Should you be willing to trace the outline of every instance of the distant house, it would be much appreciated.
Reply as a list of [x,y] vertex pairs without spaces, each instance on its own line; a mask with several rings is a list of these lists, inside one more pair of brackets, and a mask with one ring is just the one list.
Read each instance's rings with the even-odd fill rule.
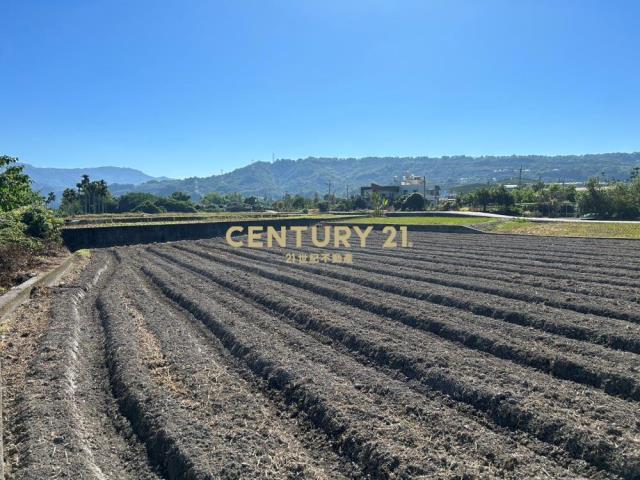
[[386,198],[391,203],[400,196],[400,187],[397,185],[383,186],[373,183],[369,186],[361,187],[361,196],[368,204],[371,200],[373,194],[375,193],[379,194],[382,198]]
[[[425,194],[425,177],[417,176],[407,173],[402,178],[399,183],[400,191],[400,196],[409,195],[415,193]],[[396,180],[397,183],[397,177]]]
[[373,183],[369,186],[361,187],[361,197],[370,205],[371,199],[374,192],[378,194],[383,198],[387,198],[390,204],[398,198],[409,195],[413,193],[419,193],[424,196],[428,201],[437,203],[440,193],[439,188],[429,189],[425,189],[425,177],[413,175],[407,172],[401,179],[394,177],[394,185],[380,185]]

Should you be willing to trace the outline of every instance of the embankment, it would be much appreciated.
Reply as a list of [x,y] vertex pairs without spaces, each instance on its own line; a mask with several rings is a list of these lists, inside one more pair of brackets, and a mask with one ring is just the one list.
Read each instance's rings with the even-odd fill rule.
[[241,226],[246,227],[254,225],[279,227],[284,226],[292,226],[313,225],[323,220],[318,218],[302,218],[292,219],[282,218],[280,219],[264,219],[198,223],[181,223],[157,225],[137,225],[64,228],[62,234],[64,242],[71,251],[87,248],[97,248],[185,240],[194,240],[217,237],[225,235],[228,228],[232,226]]

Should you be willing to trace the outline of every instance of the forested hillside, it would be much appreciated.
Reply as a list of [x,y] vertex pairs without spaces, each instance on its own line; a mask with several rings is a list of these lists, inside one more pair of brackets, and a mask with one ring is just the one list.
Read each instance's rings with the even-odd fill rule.
[[522,166],[524,178],[534,180],[541,179],[546,182],[563,181],[584,181],[593,176],[602,176],[606,179],[627,179],[633,167],[640,165],[640,153],[610,153],[576,156],[501,156],[470,157],[464,156],[432,158],[426,157],[374,157],[358,159],[318,158],[309,158],[297,160],[278,160],[274,162],[257,162],[225,174],[201,178],[190,178],[182,180],[170,180],[152,181],[137,185],[112,185],[111,189],[115,195],[131,191],[147,192],[162,195],[168,195],[176,191],[186,192],[196,199],[212,191],[227,193],[237,192],[247,195],[276,198],[281,197],[285,193],[310,195],[327,193],[331,182],[331,191],[344,194],[348,186],[351,191],[357,191],[360,186],[373,182],[385,184],[391,182],[394,176],[399,176],[406,172],[426,176],[429,184],[439,184],[445,188],[467,184],[508,181],[518,178]]

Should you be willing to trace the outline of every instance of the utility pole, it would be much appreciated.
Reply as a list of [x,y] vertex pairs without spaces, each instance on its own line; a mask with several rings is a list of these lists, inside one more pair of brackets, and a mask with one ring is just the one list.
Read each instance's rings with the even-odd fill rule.
[[519,179],[518,186],[519,188],[522,187],[522,181],[523,165],[521,164],[519,171]]
[[349,185],[347,185],[346,188],[346,198],[349,199]]

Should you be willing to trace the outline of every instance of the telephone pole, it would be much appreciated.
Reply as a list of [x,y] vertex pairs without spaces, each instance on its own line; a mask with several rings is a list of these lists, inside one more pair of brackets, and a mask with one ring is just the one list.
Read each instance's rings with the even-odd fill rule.
[[522,181],[523,165],[521,164],[519,172],[519,179],[518,186],[521,187],[522,187]]

